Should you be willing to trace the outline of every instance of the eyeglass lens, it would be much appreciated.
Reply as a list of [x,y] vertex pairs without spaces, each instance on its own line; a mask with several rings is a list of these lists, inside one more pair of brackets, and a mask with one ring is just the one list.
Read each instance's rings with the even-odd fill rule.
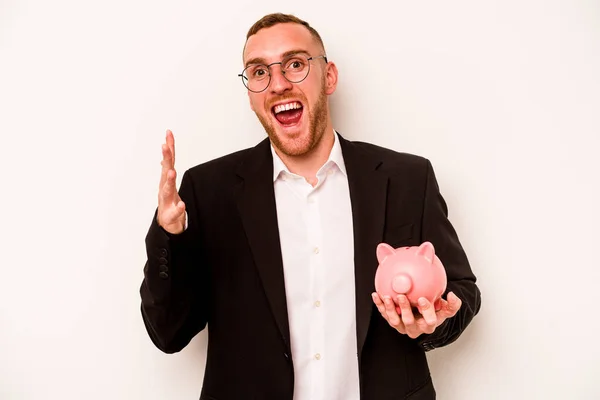
[[[245,86],[251,91],[258,92],[265,90],[269,84],[271,75],[270,69],[273,65],[269,66],[262,64],[249,64],[244,70],[242,74],[242,80]],[[302,55],[294,55],[285,59],[280,63],[273,63],[276,64],[281,64],[282,72],[285,78],[292,83],[299,83],[307,77],[310,67],[308,58]]]

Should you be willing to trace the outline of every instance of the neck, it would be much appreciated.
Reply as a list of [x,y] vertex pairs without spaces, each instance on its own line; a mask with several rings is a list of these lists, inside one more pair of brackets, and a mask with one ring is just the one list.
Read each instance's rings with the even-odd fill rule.
[[288,156],[282,153],[275,147],[275,151],[289,170],[291,172],[305,178],[307,182],[314,186],[316,185],[317,181],[316,175],[318,171],[325,163],[329,157],[334,143],[334,132],[331,122],[329,122],[321,138],[315,147],[307,153],[300,156]]

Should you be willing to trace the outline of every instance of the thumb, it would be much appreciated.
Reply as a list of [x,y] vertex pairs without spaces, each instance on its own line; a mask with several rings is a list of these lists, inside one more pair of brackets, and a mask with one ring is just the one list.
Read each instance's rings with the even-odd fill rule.
[[452,292],[450,292],[447,297],[448,306],[448,310],[447,312],[452,316],[456,314],[456,313],[460,308],[462,304],[462,301]]

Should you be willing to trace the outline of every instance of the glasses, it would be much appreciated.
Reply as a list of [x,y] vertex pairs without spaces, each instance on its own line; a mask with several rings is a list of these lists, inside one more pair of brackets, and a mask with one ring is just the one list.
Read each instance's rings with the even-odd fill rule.
[[309,57],[299,54],[295,54],[287,57],[281,61],[272,63],[267,65],[263,64],[251,64],[246,67],[241,74],[237,74],[241,78],[244,85],[247,89],[253,92],[258,93],[266,90],[270,83],[271,79],[271,72],[270,67],[276,64],[280,64],[283,76],[291,83],[298,83],[303,81],[308,75],[310,71],[310,61],[315,59],[322,58],[328,63],[326,55],[322,55],[313,57]]

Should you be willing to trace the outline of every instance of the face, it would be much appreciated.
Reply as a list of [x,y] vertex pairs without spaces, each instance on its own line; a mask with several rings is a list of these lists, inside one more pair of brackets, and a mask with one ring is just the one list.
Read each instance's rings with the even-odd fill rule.
[[[323,58],[310,59],[310,71],[306,79],[298,83],[291,83],[283,76],[280,64],[270,66],[271,81],[267,89],[260,93],[248,92],[251,107],[263,126],[275,147],[288,156],[300,156],[308,154],[317,147],[329,124],[329,113],[327,96],[334,92],[337,81],[337,71],[333,63],[326,64]],[[265,64],[282,61],[285,54],[291,51],[298,51],[308,57],[324,55],[323,49],[304,26],[298,24],[286,23],[263,29],[248,39],[244,53],[244,64],[259,62]]]

